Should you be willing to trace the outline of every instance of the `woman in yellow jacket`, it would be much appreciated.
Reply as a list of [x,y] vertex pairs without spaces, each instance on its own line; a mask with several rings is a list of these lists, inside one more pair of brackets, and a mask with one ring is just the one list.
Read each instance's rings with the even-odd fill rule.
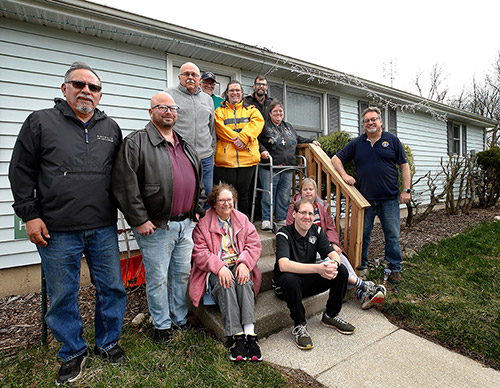
[[243,102],[243,90],[241,84],[234,79],[228,85],[224,95],[226,100],[215,110],[215,126],[217,137],[217,143],[214,174],[214,182],[225,182],[235,187],[238,195],[238,210],[249,216],[249,196],[250,186],[254,176],[256,166],[260,160],[259,144],[257,139],[264,126],[264,120],[258,109]]

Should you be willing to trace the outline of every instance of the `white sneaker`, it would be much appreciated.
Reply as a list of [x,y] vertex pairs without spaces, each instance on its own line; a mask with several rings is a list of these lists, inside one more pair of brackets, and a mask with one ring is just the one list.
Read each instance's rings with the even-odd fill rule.
[[261,229],[264,230],[270,230],[272,229],[271,224],[272,223],[268,220],[263,220],[262,222]]
[[286,220],[277,220],[276,223],[278,227],[282,227],[286,226]]

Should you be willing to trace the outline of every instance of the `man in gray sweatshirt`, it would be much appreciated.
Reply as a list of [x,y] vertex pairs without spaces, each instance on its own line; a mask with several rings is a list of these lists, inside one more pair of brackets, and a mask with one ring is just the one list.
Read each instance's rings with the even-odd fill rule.
[[213,182],[213,170],[214,162],[213,158],[216,142],[216,138],[214,124],[214,105],[211,97],[202,91],[200,87],[201,76],[199,68],[193,63],[187,62],[182,65],[180,69],[179,80],[179,85],[164,90],[173,97],[177,104],[181,108],[178,113],[178,119],[175,127],[177,132],[189,143],[195,148],[202,163],[203,177],[203,183],[207,197],[212,190]]

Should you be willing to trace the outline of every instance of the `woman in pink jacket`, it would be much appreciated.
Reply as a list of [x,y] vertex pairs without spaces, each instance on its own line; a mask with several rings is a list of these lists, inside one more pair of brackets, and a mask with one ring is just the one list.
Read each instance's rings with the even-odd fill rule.
[[317,194],[317,186],[315,181],[311,178],[305,178],[302,182],[300,188],[300,193],[295,195],[289,208],[287,216],[287,225],[293,223],[293,205],[301,198],[309,199],[314,204],[315,214],[313,222],[319,225],[325,232],[332,246],[341,258],[341,262],[348,270],[349,274],[348,283],[348,287],[352,288],[356,288],[356,295],[361,301],[361,305],[362,309],[368,309],[381,302],[385,299],[386,291],[385,287],[381,285],[376,285],[370,281],[365,281],[357,276],[349,261],[346,256],[346,252],[340,247],[339,236],[334,224],[333,218],[328,210],[328,206]]
[[202,297],[209,287],[223,317],[226,336],[231,336],[234,340],[234,344],[230,351],[230,360],[235,361],[262,361],[260,349],[257,343],[258,338],[254,331],[255,319],[255,298],[260,288],[261,280],[261,273],[256,265],[261,253],[261,243],[260,238],[254,226],[244,214],[234,209],[234,205],[237,200],[237,193],[233,186],[224,183],[215,186],[209,196],[208,203],[211,208],[200,221],[193,231],[194,247],[192,257],[192,266],[189,289],[189,294],[194,306],[198,306]]

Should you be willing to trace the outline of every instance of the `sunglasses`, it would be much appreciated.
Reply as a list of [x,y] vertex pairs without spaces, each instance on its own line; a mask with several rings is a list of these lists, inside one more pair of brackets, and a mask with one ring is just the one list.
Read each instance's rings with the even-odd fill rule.
[[88,86],[89,90],[94,93],[97,93],[101,91],[102,89],[103,88],[99,85],[88,83],[82,81],[78,81],[74,80],[73,81],[69,81],[65,83],[71,83],[72,86],[76,89],[82,89],[86,87],[84,86]]

